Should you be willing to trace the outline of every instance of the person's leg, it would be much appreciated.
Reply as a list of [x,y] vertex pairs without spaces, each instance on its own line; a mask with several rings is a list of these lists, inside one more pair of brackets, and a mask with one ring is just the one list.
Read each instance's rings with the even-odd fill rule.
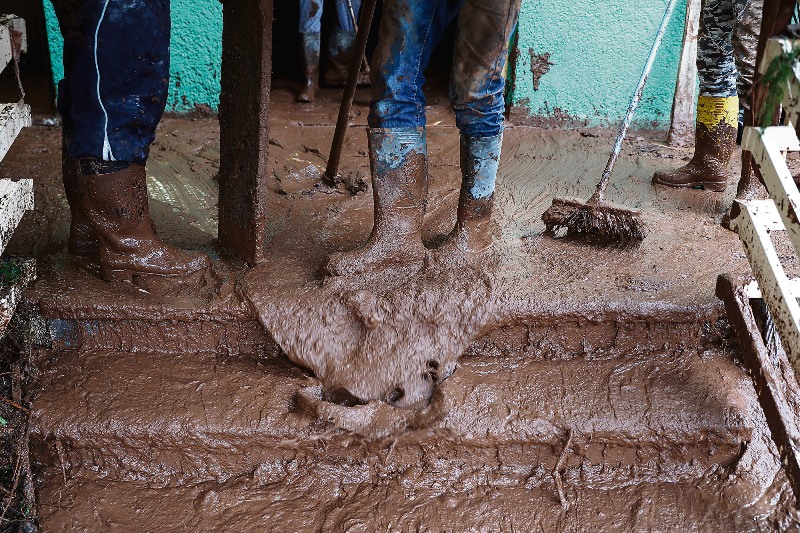
[[756,68],[756,56],[763,9],[764,0],[746,0],[740,19],[737,21],[732,38],[733,49],[737,68],[739,75],[737,83],[738,93],[740,100],[740,114],[739,121],[742,126],[745,121],[745,114],[749,114],[750,106],[750,95]]
[[451,98],[461,136],[460,142],[462,181],[456,224],[443,249],[465,253],[477,253],[492,243],[489,225],[493,205],[495,185],[501,150],[505,104],[504,97],[505,81],[503,74],[508,55],[508,43],[517,21],[520,0],[466,0],[459,14],[459,25],[455,43],[453,68],[450,85]]
[[83,29],[80,0],[54,0],[53,4],[64,41],[63,56],[64,79],[58,81],[57,106],[62,119],[62,179],[71,215],[70,228],[67,244],[69,253],[79,255],[93,254],[99,252],[99,240],[80,206],[77,187],[77,166],[76,161],[68,157],[69,136],[72,128],[71,117],[71,99],[69,87],[69,81],[77,53],[85,44],[88,34]]
[[304,84],[296,99],[300,102],[309,103],[315,100],[319,86],[320,38],[323,0],[299,0],[299,12],[300,16],[299,31],[301,35],[303,52]]
[[113,0],[77,0],[71,5],[76,9],[78,30],[70,27],[64,35],[70,35],[65,58],[66,76],[59,88],[64,91],[58,104],[65,118],[68,157],[75,165],[75,187],[74,200],[99,238],[101,274],[109,280],[154,274],[171,276],[192,273],[206,266],[209,260],[204,255],[184,252],[162,242],[155,236],[149,216],[144,168],[157,125],[164,111],[168,91],[170,14],[168,0],[129,1]]
[[337,275],[374,270],[397,264],[421,264],[426,252],[420,237],[427,191],[427,148],[425,130],[425,99],[421,89],[424,83],[423,71],[429,62],[431,53],[455,13],[455,2],[422,0],[386,0],[384,4],[378,45],[373,62],[372,99],[368,132],[374,203],[374,226],[370,237],[364,245],[354,251],[331,254],[326,267],[328,273]]
[[[336,20],[330,36],[328,56],[328,63],[323,80],[325,84],[333,86],[345,86],[351,53],[356,36],[355,24],[353,18],[357,23],[361,5],[360,0],[336,0]],[[358,82],[361,86],[369,83],[369,68],[363,65],[360,73]]]
[[727,167],[736,142],[739,109],[737,87],[738,74],[733,50],[732,35],[737,20],[744,10],[745,0],[704,0],[701,11],[697,66],[700,85],[697,109],[695,152],[693,158],[687,165],[670,172],[656,172],[652,179],[654,184],[702,189],[720,192],[725,190],[728,177]]

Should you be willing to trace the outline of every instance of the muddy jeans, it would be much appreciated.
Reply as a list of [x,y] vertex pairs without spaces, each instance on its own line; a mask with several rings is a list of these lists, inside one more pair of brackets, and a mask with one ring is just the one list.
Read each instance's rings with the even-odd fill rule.
[[701,95],[713,97],[730,97],[739,95],[745,100],[750,91],[755,68],[755,58],[764,0],[703,0],[701,14],[697,64]]
[[[324,0],[299,0],[300,12],[300,16],[299,33],[319,33],[321,30],[321,24]],[[348,6],[348,0],[336,0],[335,4],[337,16],[336,19],[336,29],[343,31],[351,32],[356,31],[352,21],[352,16],[359,17],[361,5],[361,0],[351,0]],[[352,6],[353,12],[351,15],[350,5]]]
[[64,79],[58,83],[58,108],[63,120],[64,132],[68,140],[67,152],[70,158],[145,163],[166,103],[169,78],[170,0],[52,0],[64,39]]
[[508,42],[518,17],[520,0],[385,0],[380,28],[379,43],[373,59],[372,102],[368,123],[372,128],[404,128],[424,126],[426,122],[425,109],[426,101],[422,90],[425,80],[423,73],[429,62],[432,53],[452,19],[458,15],[458,28],[454,49],[454,57],[450,80],[450,102],[456,114],[456,123],[462,134],[472,137],[487,137],[498,135],[503,129],[504,96],[505,80],[502,74],[508,55]]

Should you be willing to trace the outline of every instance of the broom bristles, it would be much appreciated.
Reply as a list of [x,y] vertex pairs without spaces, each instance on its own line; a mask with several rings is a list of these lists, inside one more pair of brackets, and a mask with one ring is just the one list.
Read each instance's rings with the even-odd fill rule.
[[550,208],[541,216],[548,231],[553,234],[563,234],[567,236],[593,238],[602,241],[618,241],[622,242],[644,239],[649,232],[638,211],[611,205],[606,203],[600,204],[588,204],[579,200],[556,198]]

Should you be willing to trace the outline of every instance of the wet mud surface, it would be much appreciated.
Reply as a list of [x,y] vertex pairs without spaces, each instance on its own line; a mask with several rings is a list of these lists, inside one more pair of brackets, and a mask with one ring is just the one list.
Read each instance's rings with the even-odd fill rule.
[[[33,388],[32,444],[38,464],[43,525],[49,531],[373,530],[709,530],[766,531],[796,528],[796,510],[750,382],[737,363],[734,344],[713,291],[718,273],[749,271],[737,237],[717,224],[733,197],[733,183],[725,194],[655,188],[649,182],[653,171],[683,165],[692,152],[665,148],[657,135],[632,136],[618,164],[608,200],[641,210],[652,233],[638,248],[603,248],[546,237],[540,216],[555,196],[589,197],[606,159],[613,133],[598,130],[558,131],[508,126],[498,180],[496,245],[480,264],[465,264],[432,250],[453,225],[459,184],[458,135],[449,112],[435,103],[429,111],[430,195],[422,237],[431,250],[421,270],[395,269],[378,275],[325,278],[320,269],[328,253],[354,248],[369,237],[372,213],[371,190],[323,187],[308,166],[324,167],[336,113],[336,97],[324,91],[317,105],[295,106],[290,91],[274,90],[270,146],[271,174],[265,263],[251,271],[217,253],[214,174],[219,166],[218,128],[213,120],[164,120],[148,172],[158,233],[174,244],[208,251],[215,270],[197,285],[133,288],[102,283],[87,262],[66,257],[67,208],[59,182],[58,129],[27,129],[0,168],[0,176],[35,177],[37,206],[8,249],[39,258],[40,276],[31,293],[45,316],[81,330],[82,344],[57,343],[39,355],[40,378]],[[342,169],[351,184],[368,182],[364,94],[358,93]],[[321,397],[341,387],[368,404],[344,407]],[[797,264],[787,243],[777,243],[791,274]]]

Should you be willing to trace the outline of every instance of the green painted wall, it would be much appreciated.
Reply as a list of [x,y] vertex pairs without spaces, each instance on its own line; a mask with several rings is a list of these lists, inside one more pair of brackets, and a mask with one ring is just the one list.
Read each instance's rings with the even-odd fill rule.
[[[207,106],[216,112],[219,102],[221,55],[222,7],[219,0],[171,0],[172,20],[170,98],[167,110],[175,112],[186,112],[194,110],[198,106]],[[56,82],[63,78],[62,41],[58,27],[58,23],[50,0],[43,0],[45,8],[53,69],[53,77]]]
[[[591,125],[606,125],[617,122],[623,117],[647,57],[667,4],[666,0],[631,1],[627,0],[605,0],[582,2],[523,0],[520,16],[515,88],[513,94],[514,104],[527,107],[527,113],[534,117],[556,118],[560,122],[587,123]],[[685,12],[685,0],[680,0],[664,39],[638,111],[635,124],[640,127],[666,127],[669,122],[678,64],[681,51]],[[540,77],[538,90],[534,89],[531,67],[531,51],[538,55],[550,54],[550,70]]]
[[[666,0],[635,2],[628,0],[607,0],[573,3],[563,1],[523,0],[520,18],[515,86],[511,97],[516,106],[523,106],[522,114],[580,124],[605,125],[619,121],[624,113],[666,6]],[[172,0],[173,26],[171,60],[172,74],[169,109],[178,112],[192,111],[197,105],[207,105],[216,111],[219,99],[222,10],[218,0]],[[682,38],[685,0],[680,0],[657,60],[637,116],[636,125],[662,127],[668,125]],[[61,41],[56,20],[49,0],[43,0],[46,8],[55,80],[62,79]],[[534,90],[530,50],[535,54],[550,54],[550,70],[540,77],[538,90]]]

